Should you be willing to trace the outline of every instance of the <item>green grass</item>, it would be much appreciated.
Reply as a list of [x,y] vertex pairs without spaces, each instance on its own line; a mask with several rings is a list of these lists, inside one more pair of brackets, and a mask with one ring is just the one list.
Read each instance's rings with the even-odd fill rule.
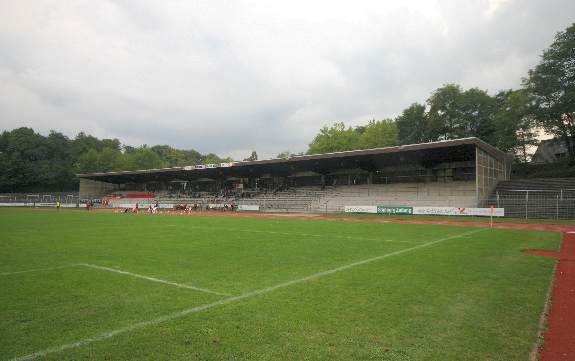
[[[64,345],[199,306],[281,284],[382,255],[394,254],[385,258],[257,294],[169,320],[132,329],[110,338],[46,355],[45,360],[417,360],[525,360],[536,340],[539,319],[554,266],[553,259],[522,254],[525,249],[558,249],[561,235],[555,233],[487,229],[397,254],[393,253],[479,229],[468,227],[221,217],[198,217],[66,212],[0,210],[0,361]],[[81,263],[94,264],[233,295],[219,296],[106,271],[77,266],[41,271],[5,275],[9,272],[56,267]]]
[[[490,217],[472,216],[455,216],[433,215],[397,215],[375,214],[343,213],[339,213],[331,215],[340,218],[377,218],[388,219],[411,220],[449,221],[466,222],[490,222]],[[575,220],[557,219],[529,219],[521,218],[499,217],[493,217],[493,223],[506,223],[529,224],[560,224],[575,225]]]

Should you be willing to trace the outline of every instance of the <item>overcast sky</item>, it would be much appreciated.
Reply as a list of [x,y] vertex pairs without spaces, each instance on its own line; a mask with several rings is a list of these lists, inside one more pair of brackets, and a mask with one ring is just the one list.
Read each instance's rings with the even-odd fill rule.
[[500,89],[518,87],[527,71],[536,64],[542,51],[552,42],[554,35],[575,21],[575,0],[515,0],[315,1],[311,0],[269,1],[209,0],[205,1],[87,0],[0,0],[0,130],[28,126],[44,134],[53,129],[72,137],[81,131],[101,137],[115,137],[129,145],[164,144],[241,159],[256,149],[261,158],[274,156],[282,150],[303,151],[321,127],[340,120],[352,125],[362,124],[372,118],[394,117],[413,102],[424,102],[432,91],[443,84],[453,82],[466,87],[479,87],[493,93]]

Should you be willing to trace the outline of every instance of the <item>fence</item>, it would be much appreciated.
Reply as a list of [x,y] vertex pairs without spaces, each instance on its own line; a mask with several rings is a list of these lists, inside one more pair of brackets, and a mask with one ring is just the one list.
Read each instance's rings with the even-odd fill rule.
[[55,192],[53,193],[6,193],[0,194],[0,203],[32,203],[54,203],[59,201],[63,204],[79,204],[79,197],[78,193],[68,192]]
[[505,217],[526,218],[524,219],[539,218],[562,219],[575,219],[575,189],[541,190],[533,190],[497,190],[481,205],[487,207],[492,205],[501,208],[505,208]]

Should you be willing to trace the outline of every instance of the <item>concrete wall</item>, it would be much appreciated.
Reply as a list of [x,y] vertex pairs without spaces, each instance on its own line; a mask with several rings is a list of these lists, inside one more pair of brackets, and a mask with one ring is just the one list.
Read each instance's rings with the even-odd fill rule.
[[483,202],[489,195],[496,186],[499,181],[508,180],[509,178],[509,174],[506,163],[498,160],[482,150],[476,147],[476,167],[477,203]]
[[115,184],[104,182],[92,180],[81,178],[80,180],[79,195],[80,199],[91,198],[99,198],[112,191],[118,189],[119,186]]
[[366,206],[375,205],[418,206],[473,207],[477,207],[476,186],[476,181],[457,181],[455,182],[405,183],[382,185],[343,186],[337,187],[332,191],[327,193],[318,200],[313,202],[311,207],[313,211],[342,211],[345,206],[361,205]]

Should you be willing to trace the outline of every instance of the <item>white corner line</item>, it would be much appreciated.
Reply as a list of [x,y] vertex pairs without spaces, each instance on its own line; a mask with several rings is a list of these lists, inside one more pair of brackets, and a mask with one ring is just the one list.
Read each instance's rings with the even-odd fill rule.
[[165,284],[181,288],[189,289],[206,293],[223,296],[229,296],[229,294],[217,292],[212,290],[207,289],[184,284],[173,282],[152,277],[138,274],[113,268],[107,267],[91,264],[78,264],[78,266],[107,271],[125,275],[146,280]]
[[110,339],[116,336],[144,328],[184,317],[191,314],[250,298],[293,285],[320,278],[335,273],[376,261],[430,246],[445,241],[484,231],[486,229],[480,229],[440,239],[379,256],[359,261],[321,272],[302,278],[290,281],[273,286],[256,290],[210,303],[186,309],[151,320],[141,322],[125,327],[80,340],[76,342],[50,348],[11,359],[8,361],[22,361],[31,360],[51,354],[73,349],[81,347],[92,343]]

